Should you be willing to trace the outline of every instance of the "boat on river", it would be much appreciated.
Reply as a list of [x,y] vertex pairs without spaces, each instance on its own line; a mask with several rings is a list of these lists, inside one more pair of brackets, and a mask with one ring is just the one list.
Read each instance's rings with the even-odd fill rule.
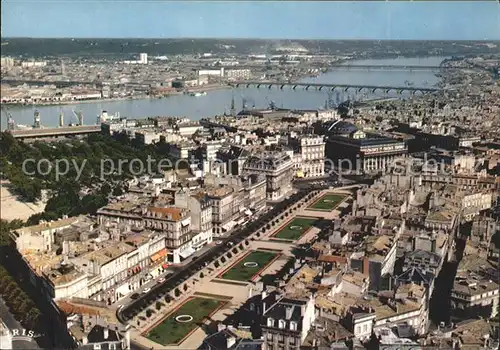
[[194,92],[190,93],[190,96],[198,97],[202,96],[206,96],[207,94],[207,92],[203,92],[205,91],[201,92]]

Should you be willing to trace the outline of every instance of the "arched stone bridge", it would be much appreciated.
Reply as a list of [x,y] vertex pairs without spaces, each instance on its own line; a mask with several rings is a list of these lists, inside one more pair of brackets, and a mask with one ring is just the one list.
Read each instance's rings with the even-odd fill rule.
[[304,89],[307,90],[314,87],[317,91],[326,90],[344,89],[344,91],[352,90],[356,90],[359,92],[363,90],[370,90],[371,92],[382,91],[386,93],[393,91],[400,93],[407,91],[413,94],[419,92],[422,94],[433,93],[441,90],[437,88],[428,88],[408,86],[389,86],[367,85],[343,84],[312,83],[288,83],[280,82],[248,81],[237,81],[229,83],[230,86],[237,87],[245,87],[247,88],[254,87],[258,88],[265,87],[269,89],[276,87],[282,90],[286,87],[290,87],[293,91],[298,87],[306,88]]

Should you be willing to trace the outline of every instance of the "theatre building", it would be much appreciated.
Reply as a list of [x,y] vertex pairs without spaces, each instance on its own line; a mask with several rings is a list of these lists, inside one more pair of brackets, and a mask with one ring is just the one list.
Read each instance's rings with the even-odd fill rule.
[[326,150],[327,158],[332,161],[334,166],[346,169],[354,170],[359,173],[371,173],[380,172],[387,168],[394,160],[402,157],[407,154],[407,146],[403,140],[384,136],[373,133],[368,133],[358,129],[355,125],[342,121],[338,121],[328,128]]

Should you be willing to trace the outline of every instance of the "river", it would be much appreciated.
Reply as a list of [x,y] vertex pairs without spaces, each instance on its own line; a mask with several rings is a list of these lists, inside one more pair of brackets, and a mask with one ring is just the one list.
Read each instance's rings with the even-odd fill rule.
[[[282,89],[261,87],[260,89],[254,88],[244,88],[226,89],[211,91],[206,96],[194,97],[186,95],[175,95],[160,99],[148,99],[124,100],[105,102],[88,102],[76,104],[49,106],[34,106],[10,107],[9,110],[17,124],[31,125],[33,121],[34,111],[39,110],[42,125],[49,127],[57,126],[61,110],[64,114],[65,124],[70,122],[77,123],[72,111],[83,112],[84,124],[94,124],[101,111],[106,110],[110,114],[120,113],[121,117],[138,118],[153,116],[185,116],[193,120],[222,114],[230,111],[231,101],[234,95],[236,111],[242,110],[243,100],[247,101],[247,107],[266,108],[272,102],[279,107],[297,109],[312,109],[323,108],[329,96],[327,91],[305,90],[301,88],[294,90],[287,88]],[[423,70],[368,70],[336,68],[317,77],[301,79],[305,82],[315,82],[335,84],[360,84],[384,86],[404,86],[410,81],[414,87],[431,87],[439,82],[436,72]],[[352,61],[348,64],[371,65],[408,65],[437,66],[445,57],[428,57],[426,58],[406,58]],[[339,92],[330,93],[330,98],[335,102],[340,102],[349,98],[362,99],[370,99],[388,96],[382,92],[371,93]],[[6,129],[7,117],[2,109],[1,116],[1,130]],[[398,96],[395,92],[390,92],[389,97]]]

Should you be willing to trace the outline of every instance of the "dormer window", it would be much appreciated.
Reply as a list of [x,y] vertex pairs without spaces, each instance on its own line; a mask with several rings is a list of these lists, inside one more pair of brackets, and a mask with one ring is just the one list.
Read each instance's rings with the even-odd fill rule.
[[291,321],[290,324],[290,330],[295,331],[297,330],[297,322]]
[[267,322],[267,326],[270,327],[274,327],[274,319],[270,318],[268,318]]
[[279,320],[279,327],[280,329],[284,329],[286,326],[286,322],[283,320]]

